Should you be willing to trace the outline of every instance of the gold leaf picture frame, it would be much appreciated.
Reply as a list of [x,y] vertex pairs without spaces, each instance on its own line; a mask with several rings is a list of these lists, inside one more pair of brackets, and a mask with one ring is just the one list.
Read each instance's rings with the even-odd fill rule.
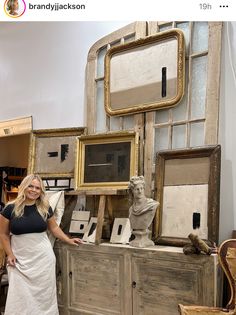
[[112,47],[107,53],[105,57],[105,77],[104,81],[105,109],[108,115],[124,115],[167,108],[175,105],[181,100],[184,93],[185,69],[185,45],[183,32],[179,29],[172,29],[154,35],[139,39],[135,41]]
[[75,189],[84,190],[98,188],[121,189],[127,189],[130,177],[137,174],[138,164],[138,134],[134,132],[117,132],[119,133],[98,134],[78,137],[77,142],[77,150],[75,178]]
[[34,130],[31,135],[31,143],[30,147],[28,169],[28,173],[35,173],[39,174],[43,178],[74,178],[74,170],[76,151],[76,137],[81,135],[86,132],[86,127],[79,127],[77,128],[71,128],[49,129]]

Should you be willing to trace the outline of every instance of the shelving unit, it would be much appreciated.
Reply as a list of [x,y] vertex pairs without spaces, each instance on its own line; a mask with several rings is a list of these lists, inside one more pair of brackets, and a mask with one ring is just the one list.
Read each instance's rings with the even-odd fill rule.
[[[11,201],[15,199],[18,193],[18,188],[17,188],[20,184],[27,172],[27,169],[25,168],[4,167],[0,168],[1,172],[1,184],[3,187],[2,191],[5,193],[5,196],[2,196],[2,201],[3,199],[6,204],[6,202]],[[2,174],[4,170],[5,173],[6,171],[7,177],[3,178]],[[16,174],[21,174],[19,175],[14,175]]]

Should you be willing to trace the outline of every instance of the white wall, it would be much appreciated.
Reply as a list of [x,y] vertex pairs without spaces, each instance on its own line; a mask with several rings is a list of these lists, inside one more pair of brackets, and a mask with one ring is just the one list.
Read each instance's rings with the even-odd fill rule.
[[220,102],[220,124],[219,141],[222,147],[221,172],[221,201],[220,224],[220,241],[231,237],[232,230],[236,230],[236,106],[235,102],[236,96],[236,84],[235,77],[236,61],[235,57],[236,51],[236,22],[232,22],[230,23],[224,23],[222,47],[221,85]]
[[85,69],[87,58],[88,50],[98,39],[123,26],[130,22],[119,21],[115,22],[18,22],[13,23],[1,22],[0,29],[0,121],[25,116],[33,116],[33,129],[54,128],[84,126],[85,122],[84,117],[84,97]]
[[[85,126],[84,113],[84,87],[85,69],[88,50],[99,38],[129,23],[119,21],[115,22],[17,22],[10,23],[0,22],[0,121],[33,115],[33,129]],[[219,141],[222,146],[221,199],[220,232],[220,241],[230,237],[232,230],[236,228],[236,107],[235,103],[236,87],[235,81],[230,60],[230,54],[232,58],[232,64],[236,69],[236,22],[229,22],[228,27],[228,34],[231,48],[228,43],[226,22],[224,23],[222,57],[220,108],[220,126]]]

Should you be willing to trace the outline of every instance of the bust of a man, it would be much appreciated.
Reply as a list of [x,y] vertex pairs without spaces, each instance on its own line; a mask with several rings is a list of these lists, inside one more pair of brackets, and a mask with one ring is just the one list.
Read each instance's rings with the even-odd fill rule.
[[129,210],[129,216],[132,232],[135,236],[135,240],[131,241],[130,245],[137,247],[142,247],[151,246],[155,244],[148,238],[148,229],[152,222],[156,212],[157,207],[159,203],[153,199],[145,197],[145,182],[143,176],[135,176],[130,179],[129,188],[128,186],[132,199],[132,204]]

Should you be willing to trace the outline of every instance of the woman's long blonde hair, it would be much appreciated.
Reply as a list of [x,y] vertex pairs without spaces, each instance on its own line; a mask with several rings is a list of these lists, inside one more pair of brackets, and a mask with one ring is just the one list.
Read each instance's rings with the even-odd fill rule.
[[13,201],[12,201],[7,204],[14,204],[14,208],[13,212],[16,217],[21,217],[24,213],[24,208],[26,204],[25,199],[26,201],[26,196],[25,192],[34,179],[36,179],[39,181],[41,188],[41,192],[39,198],[37,199],[35,204],[40,215],[46,220],[49,207],[49,203],[45,193],[45,187],[42,180],[40,176],[36,174],[30,174],[24,178],[18,188],[19,189],[17,198]]

